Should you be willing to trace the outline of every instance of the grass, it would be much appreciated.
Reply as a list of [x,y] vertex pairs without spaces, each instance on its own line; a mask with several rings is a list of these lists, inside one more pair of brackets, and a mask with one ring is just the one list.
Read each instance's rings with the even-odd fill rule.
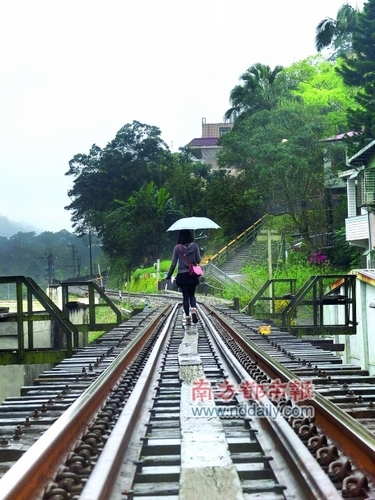
[[[97,323],[112,323],[116,322],[117,318],[115,313],[108,307],[96,307],[95,312],[95,318]],[[122,321],[125,321],[130,318],[130,314],[124,310],[131,310],[132,306],[128,305],[123,302],[121,302],[114,300],[115,305],[118,307],[122,314]],[[100,331],[89,331],[88,339],[90,343],[95,341],[107,332],[101,329]]]
[[[295,279],[295,289],[296,293],[312,276],[339,275],[346,275],[347,271],[331,267],[326,261],[322,262],[311,261],[302,256],[297,253],[290,258],[285,264],[274,270],[273,275],[273,279]],[[244,293],[240,300],[241,306],[245,307],[256,294],[266,283],[269,278],[268,273],[268,267],[264,266],[249,266],[244,270],[247,276],[246,286],[256,293],[249,299]],[[279,313],[285,308],[289,301],[283,297],[292,291],[290,282],[286,281],[284,282],[274,283],[274,297],[279,297],[280,299],[275,301],[274,306],[274,312]],[[253,312],[256,317],[269,317],[271,304],[269,300],[260,300],[255,304]],[[311,320],[313,306],[300,306],[298,310],[298,321]],[[332,278],[327,278],[322,281],[324,289],[329,290],[332,283]],[[307,293],[306,299],[313,300],[313,291],[311,288]],[[271,297],[271,285],[263,294],[264,297]]]
[[160,262],[159,276],[157,277],[157,272],[154,266],[146,268],[140,268],[133,272],[130,287],[127,291],[129,291],[132,293],[158,293],[158,286],[157,278],[159,281],[165,278],[170,266],[171,262],[170,260],[164,260]]

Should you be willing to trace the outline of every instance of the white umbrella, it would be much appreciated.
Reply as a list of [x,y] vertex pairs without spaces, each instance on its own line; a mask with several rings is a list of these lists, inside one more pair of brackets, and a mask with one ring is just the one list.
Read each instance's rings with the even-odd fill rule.
[[217,229],[221,227],[210,219],[206,217],[186,217],[178,220],[167,229],[167,231],[172,231],[186,229],[194,230],[203,229]]

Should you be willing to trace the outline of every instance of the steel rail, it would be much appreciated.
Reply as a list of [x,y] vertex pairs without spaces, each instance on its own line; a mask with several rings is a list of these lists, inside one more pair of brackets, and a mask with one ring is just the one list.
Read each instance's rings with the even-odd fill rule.
[[39,500],[43,495],[45,489],[49,482],[53,481],[58,469],[68,455],[71,449],[80,438],[89,425],[95,415],[101,408],[113,388],[121,377],[124,371],[146,343],[151,334],[164,319],[165,314],[172,306],[167,306],[147,325],[139,333],[116,359],[54,423],[28,450],[0,480],[0,500]]
[[80,500],[108,500],[111,493],[122,464],[124,454],[131,438],[151,383],[155,368],[158,364],[159,357],[165,342],[166,337],[169,331],[171,322],[178,305],[176,304],[169,315],[157,340],[151,354],[125,407],[117,421],[105,445],[93,470],[80,496]]
[[[284,465],[283,469],[291,469],[291,475],[296,482],[296,487],[300,488],[298,494],[309,494],[309,498],[332,500],[337,500],[342,498],[329,478],[307,448],[301,444],[301,440],[283,417],[279,413],[273,418],[258,418],[260,427],[264,430],[269,439],[272,444],[273,454],[281,454]],[[233,359],[233,355],[220,337],[215,334],[214,328],[210,327],[210,322],[206,320],[206,324],[214,340],[222,354],[225,358],[230,360],[231,369],[235,372],[239,380],[246,381],[255,382],[253,378],[248,374],[237,359]],[[266,395],[260,395],[255,403],[262,408],[265,409],[272,407],[272,403]],[[220,324],[235,337],[240,332],[235,332],[232,326],[227,324],[221,317]],[[212,313],[210,314],[218,319],[218,313],[206,307]],[[204,318],[204,313],[200,313]]]
[[[329,436],[351,456],[358,466],[364,469],[370,474],[375,475],[375,435],[368,430],[362,425],[344,411],[313,389],[313,398],[309,400],[309,404],[313,405],[315,409],[315,423],[323,429],[325,433]],[[208,306],[205,306],[212,316],[216,318],[223,327],[230,330],[230,333],[234,339],[251,359],[270,376],[283,382],[291,382],[300,378],[291,371],[284,367],[276,360],[257,346],[254,342],[249,339],[233,325],[227,322],[224,315]]]

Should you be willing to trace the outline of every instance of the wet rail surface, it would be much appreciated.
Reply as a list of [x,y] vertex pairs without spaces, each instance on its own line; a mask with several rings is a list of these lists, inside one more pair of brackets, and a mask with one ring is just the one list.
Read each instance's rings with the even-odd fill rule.
[[[375,498],[373,477],[375,460],[374,422],[375,380],[358,367],[344,365],[333,353],[273,329],[270,336],[258,335],[258,321],[224,306],[210,307],[199,306],[200,320],[197,325],[183,326],[180,307],[165,306],[143,312],[105,335],[97,344],[83,349],[37,379],[34,386],[22,388],[20,398],[8,398],[0,407],[1,499],[94,499],[207,498],[257,498],[278,500],[292,498]],[[314,417],[297,416],[291,412],[308,403],[314,408]]]

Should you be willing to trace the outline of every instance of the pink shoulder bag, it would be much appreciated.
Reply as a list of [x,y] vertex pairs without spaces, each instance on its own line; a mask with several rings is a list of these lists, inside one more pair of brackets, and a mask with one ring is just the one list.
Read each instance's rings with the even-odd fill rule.
[[204,272],[203,270],[199,265],[190,263],[190,262],[185,253],[184,254],[183,246],[180,244],[179,246],[180,250],[186,261],[189,267],[189,271],[190,275],[195,276],[193,275],[200,277],[198,276],[203,276]]

